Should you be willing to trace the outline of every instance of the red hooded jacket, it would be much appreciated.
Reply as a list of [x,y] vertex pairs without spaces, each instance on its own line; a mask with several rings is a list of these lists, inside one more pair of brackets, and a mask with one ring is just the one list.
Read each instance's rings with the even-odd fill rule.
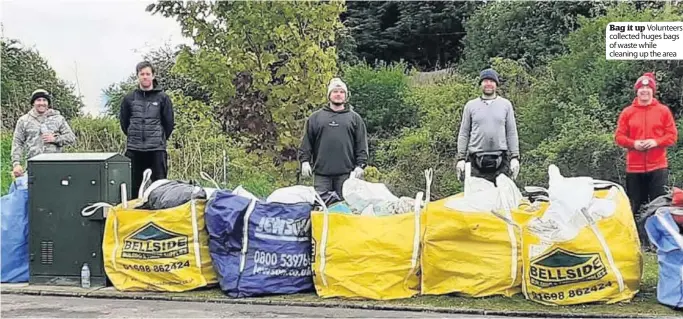
[[[658,100],[654,99],[647,105],[641,105],[636,97],[631,105],[625,108],[621,113],[618,120],[615,136],[616,144],[627,149],[626,168],[627,173],[643,173],[668,167],[667,153],[666,148],[675,145],[678,137],[676,125],[672,113],[666,105],[661,104]],[[653,139],[657,142],[657,146],[645,151],[640,151],[636,150],[634,145],[636,140],[645,140],[647,139]]]

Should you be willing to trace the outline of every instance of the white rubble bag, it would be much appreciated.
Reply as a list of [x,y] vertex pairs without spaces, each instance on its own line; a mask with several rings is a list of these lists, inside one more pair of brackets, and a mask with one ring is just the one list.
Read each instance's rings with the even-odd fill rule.
[[615,199],[618,195],[619,189],[615,187],[611,188],[606,198],[594,198],[594,189],[600,182],[588,177],[565,177],[561,175],[559,169],[554,165],[549,165],[549,192],[550,204],[542,217],[533,219],[527,227],[532,232],[544,240],[550,242],[562,242],[575,238],[581,229],[590,224],[588,218],[595,222],[614,214],[617,209]]
[[498,175],[496,179],[497,187],[491,182],[483,178],[476,177],[471,175],[471,163],[467,162],[465,167],[464,196],[453,197],[446,202],[444,206],[451,209],[463,212],[485,212],[516,209],[522,201],[523,197],[516,185],[509,177],[504,174]]
[[351,176],[343,183],[342,190],[342,195],[347,204],[353,211],[362,212],[372,205],[373,207],[381,204],[384,202],[392,202],[400,199],[389,191],[385,184],[368,182]]
[[313,187],[300,185],[294,185],[296,186],[285,187],[277,189],[267,197],[266,202],[269,203],[273,203],[274,202],[288,204],[304,203],[308,203],[312,205],[316,203],[316,192]]
[[242,185],[240,185],[232,191],[232,195],[233,194],[244,197],[249,199],[253,199],[257,201],[259,201],[259,199],[254,195],[250,192],[245,189]]

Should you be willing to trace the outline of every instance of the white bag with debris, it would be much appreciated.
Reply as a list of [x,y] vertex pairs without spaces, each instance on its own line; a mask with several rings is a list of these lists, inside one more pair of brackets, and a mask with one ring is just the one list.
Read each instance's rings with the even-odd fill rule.
[[619,193],[619,189],[615,187],[611,188],[606,198],[594,198],[594,190],[599,181],[595,181],[590,177],[565,177],[560,174],[559,170],[555,165],[551,165],[548,170],[549,176],[549,190],[550,204],[542,217],[532,220],[527,227],[543,240],[550,242],[562,242],[575,238],[581,229],[590,224],[588,218],[596,222],[602,219],[613,215],[617,209],[615,200]]
[[375,207],[386,202],[398,201],[400,199],[389,191],[385,184],[368,182],[351,176],[344,183],[342,187],[342,195],[348,206],[354,211],[359,212],[363,212],[371,205]]
[[589,177],[563,177],[556,166],[552,165],[548,168],[549,180],[549,204],[539,217],[534,217],[522,228],[523,289],[526,298],[543,304],[556,305],[570,305],[588,303],[604,302],[609,304],[631,300],[639,290],[642,276],[642,258],[637,231],[628,198],[622,187],[616,183],[596,180]]
[[415,203],[415,198],[412,198],[403,196],[393,201],[386,201],[381,203],[374,206],[374,212],[375,216],[385,216],[402,214],[409,213],[414,211]]
[[306,203],[315,204],[316,200],[316,190],[312,187],[300,185],[293,186],[280,188],[271,193],[266,200],[267,203],[271,203],[274,202],[287,204]]
[[397,200],[385,201],[375,205],[373,204],[366,207],[361,213],[362,216],[386,216],[403,214],[413,212],[415,205],[415,199],[407,197],[401,197]]
[[484,212],[497,211],[501,210],[506,211],[517,208],[520,204],[523,198],[521,193],[514,182],[504,174],[500,174],[496,179],[497,187],[489,181],[480,177],[471,176],[471,164],[467,163],[465,167],[464,196],[460,197],[454,197],[446,202],[444,206],[451,209],[463,212]]

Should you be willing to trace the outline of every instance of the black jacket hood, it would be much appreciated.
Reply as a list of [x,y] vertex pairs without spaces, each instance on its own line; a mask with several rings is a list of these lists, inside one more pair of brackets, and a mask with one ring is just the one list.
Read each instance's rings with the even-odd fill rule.
[[141,89],[139,85],[138,86],[136,90],[141,93],[144,92],[162,92],[163,90],[163,88],[161,87],[156,79],[154,79],[152,84],[152,89],[148,90],[145,90]]
[[347,103],[344,105],[344,109],[339,111],[332,110],[329,104],[329,103],[324,105],[323,110],[335,113],[345,113],[353,110],[353,106],[352,105]]

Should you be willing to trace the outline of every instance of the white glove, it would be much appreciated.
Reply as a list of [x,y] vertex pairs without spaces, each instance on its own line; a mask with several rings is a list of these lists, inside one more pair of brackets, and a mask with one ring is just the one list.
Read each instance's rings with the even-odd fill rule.
[[304,162],[302,163],[301,172],[302,176],[308,178],[306,177],[310,177],[312,174],[312,169],[309,163],[308,162]]
[[517,158],[513,158],[510,163],[510,167],[512,174],[512,178],[515,179],[516,179],[519,173],[520,167],[520,166],[519,162]]
[[358,167],[356,167],[352,172],[351,174],[356,178],[360,179],[363,175],[364,174],[364,170],[362,168]]
[[462,180],[465,170],[465,161],[463,160],[461,160],[457,162],[456,167],[456,175],[458,179],[458,180]]

